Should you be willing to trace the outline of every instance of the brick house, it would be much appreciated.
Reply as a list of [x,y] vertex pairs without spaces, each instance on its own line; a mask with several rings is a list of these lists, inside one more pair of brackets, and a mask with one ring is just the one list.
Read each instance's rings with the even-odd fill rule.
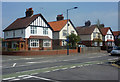
[[120,46],[120,31],[113,31],[115,41],[115,45],[118,46]]
[[81,26],[77,27],[76,28],[78,32],[79,37],[80,36],[82,44],[88,46],[86,47],[97,46],[103,46],[102,38],[102,34],[100,30],[97,26],[98,25],[89,25],[91,24],[90,21],[87,21],[85,24],[85,26]]
[[3,44],[4,42],[4,47],[9,48],[10,48],[14,49],[18,47],[20,51],[21,50],[41,50],[52,49],[52,30],[53,30],[45,19],[42,15],[43,14],[39,14],[33,15],[33,11],[32,8],[28,8],[30,9],[26,9],[26,16],[21,18],[16,19],[15,21],[2,31],[4,31],[4,39]]
[[114,36],[112,31],[110,27],[104,27],[100,29],[102,33],[103,37],[103,45],[108,46],[114,46],[115,45],[114,42]]
[[[64,40],[66,40],[67,32],[67,20],[64,20],[64,19],[63,15],[57,15],[57,19],[56,17],[57,21],[49,22],[47,23],[52,27],[53,31],[53,47],[58,47],[56,48],[61,47],[67,46],[66,45],[67,42]],[[76,30],[73,24],[69,18],[68,23],[68,34],[74,33],[74,34],[78,35]]]

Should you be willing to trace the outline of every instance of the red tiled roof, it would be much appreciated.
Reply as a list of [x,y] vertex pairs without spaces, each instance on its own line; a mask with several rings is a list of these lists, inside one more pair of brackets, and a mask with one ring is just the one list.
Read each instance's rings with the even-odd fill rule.
[[107,28],[102,28],[100,29],[103,35],[106,35],[108,31],[110,28],[111,27],[105,27]]
[[31,36],[28,38],[33,39],[52,39],[47,36]]
[[120,33],[120,31],[113,31],[114,36],[118,36]]
[[92,34],[93,30],[94,32],[95,27],[98,27],[95,25],[90,25],[92,26],[84,27],[86,26],[76,27],[76,28],[79,35],[87,35]]
[[[34,15],[30,17],[24,17],[16,19],[16,20],[5,29],[3,31],[13,30],[18,29],[25,28],[30,24],[39,16],[41,16],[46,23],[49,24],[47,22],[41,14],[38,14]],[[49,25],[48,24],[48,26],[49,26]]]
[[[48,23],[52,28],[54,31],[59,31],[66,25],[67,21],[68,20],[62,20],[58,21],[48,22]],[[68,22],[70,20],[69,18]]]
[[25,41],[23,38],[19,37],[15,38],[9,38],[2,40],[5,41]]

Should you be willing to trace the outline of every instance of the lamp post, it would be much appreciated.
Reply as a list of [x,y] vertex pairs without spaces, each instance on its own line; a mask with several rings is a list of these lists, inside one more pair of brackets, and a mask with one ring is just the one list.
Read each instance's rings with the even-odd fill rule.
[[[68,36],[69,36],[68,29],[68,11],[73,9],[77,9],[79,7],[75,7],[73,8],[67,9],[67,35]],[[69,55],[69,49],[68,40],[69,42],[68,38],[67,36],[67,38],[67,55]]]

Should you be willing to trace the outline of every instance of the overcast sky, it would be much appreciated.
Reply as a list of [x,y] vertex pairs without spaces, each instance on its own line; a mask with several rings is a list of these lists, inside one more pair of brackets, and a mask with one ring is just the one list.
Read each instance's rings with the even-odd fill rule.
[[18,18],[26,16],[25,15],[26,8],[28,8],[32,7],[34,11],[34,15],[35,14],[41,13],[45,18],[48,22],[57,20],[56,19],[56,16],[59,14],[63,14],[66,20],[66,10],[73,7],[77,6],[78,8],[79,9],[71,10],[69,12],[69,18],[73,23],[75,27],[78,26],[83,26],[85,22],[85,21],[90,20],[92,24],[96,24],[97,20],[99,19],[101,23],[105,24],[106,27],[111,27],[113,31],[119,30],[118,29],[118,2],[3,2],[2,5],[2,29],[6,28],[9,25]]

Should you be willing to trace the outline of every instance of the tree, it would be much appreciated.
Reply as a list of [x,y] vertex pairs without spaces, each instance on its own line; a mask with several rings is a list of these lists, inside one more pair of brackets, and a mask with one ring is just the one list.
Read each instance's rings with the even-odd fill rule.
[[80,37],[79,36],[74,34],[75,33],[70,33],[72,34],[66,37],[69,39],[69,43],[68,41],[69,44],[72,48],[77,46],[75,45],[80,41]]

